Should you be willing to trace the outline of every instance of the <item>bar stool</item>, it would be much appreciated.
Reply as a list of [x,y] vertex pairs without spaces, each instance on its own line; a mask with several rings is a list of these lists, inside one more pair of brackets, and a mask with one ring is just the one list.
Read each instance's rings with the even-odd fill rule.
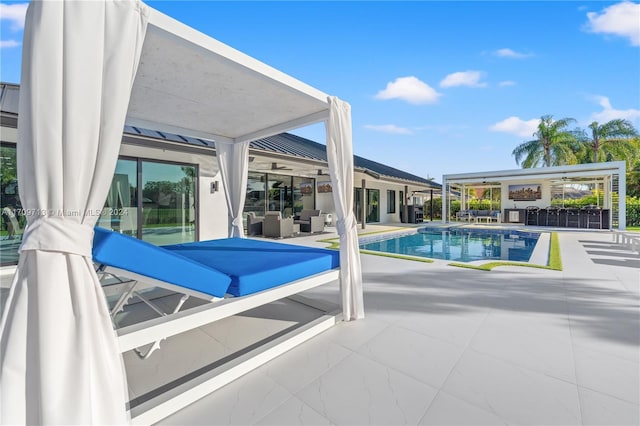
[[[546,216],[546,221],[545,225],[548,226],[552,225],[553,226],[559,226],[559,216],[560,210],[558,207],[554,206],[550,206],[546,208],[547,215]],[[550,224],[550,220],[551,218],[553,223]]]
[[602,229],[602,209],[599,207],[591,207],[586,209],[587,217],[587,223],[586,227],[591,230],[592,224],[594,224],[598,227],[595,229]]
[[536,206],[530,206],[526,207],[526,225],[532,225],[539,226],[539,213],[540,209]]
[[580,209],[576,208],[570,208],[566,209],[566,217],[565,226],[568,227],[572,227],[579,228],[580,226]]

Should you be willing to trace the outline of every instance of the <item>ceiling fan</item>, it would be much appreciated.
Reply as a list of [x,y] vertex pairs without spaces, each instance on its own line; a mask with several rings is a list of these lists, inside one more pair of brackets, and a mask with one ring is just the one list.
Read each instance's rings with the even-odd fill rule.
[[275,162],[273,162],[271,166],[271,170],[294,170],[290,168],[289,168],[285,166],[277,166],[279,165]]

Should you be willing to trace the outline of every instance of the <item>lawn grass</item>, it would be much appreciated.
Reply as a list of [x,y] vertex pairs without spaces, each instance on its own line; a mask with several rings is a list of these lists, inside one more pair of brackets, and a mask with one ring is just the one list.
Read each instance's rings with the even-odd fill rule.
[[640,226],[628,226],[630,227],[626,227],[626,231],[636,232],[640,232]]
[[505,266],[517,266],[562,271],[562,262],[560,252],[558,233],[554,232],[551,235],[549,258],[549,265],[540,265],[522,262],[499,261],[486,263],[482,265],[472,265],[454,262],[449,264],[449,266],[453,266],[484,271],[490,271],[496,267]]

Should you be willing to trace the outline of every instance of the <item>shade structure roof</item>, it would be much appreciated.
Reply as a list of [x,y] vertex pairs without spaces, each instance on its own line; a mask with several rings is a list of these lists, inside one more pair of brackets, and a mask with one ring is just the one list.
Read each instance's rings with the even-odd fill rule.
[[328,117],[328,103],[326,94],[298,80],[236,50],[186,25],[150,8],[149,22],[137,74],[134,83],[126,121],[127,125],[169,132],[186,136],[221,141],[238,142],[257,139],[324,120]]
[[515,169],[511,170],[491,171],[443,175],[443,184],[446,182],[450,184],[480,184],[488,182],[514,181],[530,179],[580,179],[585,178],[609,176],[613,174],[620,174],[624,175],[626,168],[625,163],[621,161],[615,162],[607,162],[535,168]]

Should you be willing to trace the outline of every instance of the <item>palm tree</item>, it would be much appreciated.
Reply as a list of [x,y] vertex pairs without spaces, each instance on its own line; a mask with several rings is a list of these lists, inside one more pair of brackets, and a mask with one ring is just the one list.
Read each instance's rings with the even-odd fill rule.
[[615,119],[601,125],[597,122],[593,122],[588,126],[591,131],[591,136],[584,136],[582,141],[593,154],[592,159],[593,162],[615,160],[625,160],[630,162],[638,157],[638,132],[628,120],[620,119]]
[[567,130],[568,126],[576,120],[572,118],[565,118],[554,121],[551,115],[546,115],[541,117],[538,129],[533,135],[536,139],[525,142],[515,148],[512,153],[514,156],[517,164],[521,164],[523,168],[537,167],[541,163],[547,167],[558,165],[571,164],[576,164],[577,160],[576,153],[579,149],[578,144],[578,139],[573,131]]

